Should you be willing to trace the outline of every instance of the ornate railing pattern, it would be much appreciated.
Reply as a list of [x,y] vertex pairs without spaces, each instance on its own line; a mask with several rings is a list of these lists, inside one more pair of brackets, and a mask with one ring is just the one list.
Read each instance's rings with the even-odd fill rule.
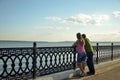
[[[32,47],[26,48],[0,48],[0,80],[2,79],[5,80],[14,80],[12,79],[19,80],[24,79],[35,78],[39,76],[41,76],[49,74],[63,71],[67,70],[74,69],[76,64],[76,53],[75,48],[69,46],[67,47],[36,47],[36,43],[34,43],[33,49]],[[102,62],[108,60],[113,60],[115,58],[120,58],[120,44],[119,46],[117,45],[105,46],[99,46],[97,43],[97,46],[94,46],[94,51],[95,49],[94,55],[94,59],[96,63]]]
[[37,71],[37,76],[42,76],[42,75],[54,73],[63,71],[73,69],[73,64],[74,60],[73,58],[74,52],[74,48],[70,47],[46,47],[42,48],[37,48],[37,55],[36,53],[37,57],[37,69],[36,67]]
[[21,79],[25,77],[23,76],[28,77],[28,75],[31,75],[33,70],[32,68],[33,60],[33,48],[0,48],[0,79],[8,79],[8,80],[12,78],[13,76],[14,78],[15,79],[20,78],[21,75]]
[[0,79],[6,79],[10,80],[14,79],[19,80],[23,79],[36,78],[38,76],[46,75],[49,74],[63,71],[68,70],[75,68],[75,66],[73,66],[74,62],[75,62],[75,58],[73,57],[75,52],[73,47],[45,47],[41,48],[41,47],[36,48],[36,46],[32,47],[34,48],[0,48]]

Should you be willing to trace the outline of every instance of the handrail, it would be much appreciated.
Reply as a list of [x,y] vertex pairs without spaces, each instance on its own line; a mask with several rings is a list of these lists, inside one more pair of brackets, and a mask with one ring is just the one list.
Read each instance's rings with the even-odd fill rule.
[[[35,79],[36,77],[46,75],[63,71],[74,69],[76,68],[76,56],[77,56],[75,48],[71,46],[67,46],[53,47],[37,47],[36,43],[34,41],[33,46],[34,47],[14,48],[0,48],[0,79],[28,79],[32,78]],[[113,45],[113,43],[112,42],[110,46],[99,46],[99,44],[98,42],[96,46],[93,46],[94,50],[94,60],[97,64],[101,62],[103,62],[109,60],[114,60],[116,58],[120,58],[120,45]]]

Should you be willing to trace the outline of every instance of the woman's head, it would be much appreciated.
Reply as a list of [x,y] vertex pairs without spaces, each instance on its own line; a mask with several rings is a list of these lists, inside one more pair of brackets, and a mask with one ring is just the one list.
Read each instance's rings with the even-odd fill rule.
[[77,39],[81,39],[81,33],[77,33],[76,35]]

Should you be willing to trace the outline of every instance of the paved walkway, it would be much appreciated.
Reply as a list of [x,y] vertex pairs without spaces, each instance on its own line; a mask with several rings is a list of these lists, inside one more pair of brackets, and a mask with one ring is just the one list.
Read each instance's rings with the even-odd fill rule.
[[73,77],[67,80],[120,80],[120,60],[114,60],[116,61],[111,61],[99,64],[95,65],[96,70],[96,74],[94,75],[82,77]]

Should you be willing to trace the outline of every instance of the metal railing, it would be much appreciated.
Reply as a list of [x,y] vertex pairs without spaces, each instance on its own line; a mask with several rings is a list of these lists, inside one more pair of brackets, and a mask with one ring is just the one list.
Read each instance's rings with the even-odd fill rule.
[[33,78],[35,79],[36,77],[45,75],[49,74],[63,71],[73,69],[75,68],[75,50],[73,47],[36,47],[36,43],[34,43],[33,48],[29,47],[30,48],[0,48],[0,79],[6,79],[10,80],[15,79],[21,80],[22,79],[28,79]]
[[[74,69],[76,68],[76,52],[75,48],[69,46],[65,47],[37,47],[35,42],[33,45],[33,47],[23,48],[0,48],[0,79],[10,80],[15,79],[17,80],[26,79],[34,78],[35,79],[36,77],[46,75],[63,71]],[[116,58],[120,58],[120,45],[113,45],[113,43],[112,42],[111,46],[99,46],[98,42],[97,45],[98,46],[93,46],[94,50],[95,50],[94,55],[94,60],[97,64],[101,62],[107,61],[108,60],[112,60]]]
[[111,43],[111,45],[104,46],[106,45],[102,46],[97,43],[97,44],[98,45],[94,46],[93,47],[95,51],[94,52],[94,62],[97,64],[101,62],[106,62],[104,61],[112,60],[118,58],[120,58],[120,45],[113,45],[113,43]]

